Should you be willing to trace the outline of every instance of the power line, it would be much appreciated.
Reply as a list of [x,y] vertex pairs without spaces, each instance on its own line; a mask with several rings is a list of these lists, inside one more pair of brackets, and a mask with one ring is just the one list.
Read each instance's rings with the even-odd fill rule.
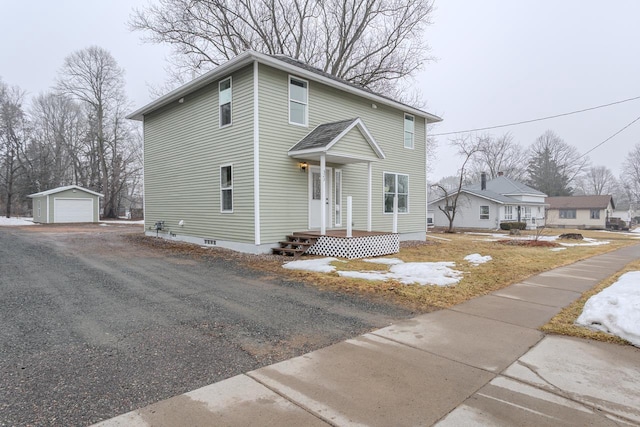
[[519,125],[561,117],[585,112],[615,105],[640,99],[640,95],[636,97],[630,98],[610,103],[588,108],[565,113],[534,119],[487,127],[464,130],[442,133],[436,134],[432,134],[429,136],[442,136],[460,133],[479,131],[488,130]]
[[579,157],[577,158],[579,159],[585,156],[613,138],[619,134],[632,125],[636,122],[640,120],[640,116],[638,116],[638,117],[619,130],[609,137],[592,148],[584,153]]

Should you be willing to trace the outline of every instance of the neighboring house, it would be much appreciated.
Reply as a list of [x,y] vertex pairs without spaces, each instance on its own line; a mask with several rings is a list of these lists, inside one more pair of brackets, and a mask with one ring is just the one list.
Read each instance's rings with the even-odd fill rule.
[[75,185],[73,185],[56,188],[26,196],[32,199],[33,205],[33,221],[39,223],[90,223],[99,221],[99,199],[104,195]]
[[[462,187],[458,199],[454,223],[454,228],[498,229],[501,222],[527,222],[527,228],[535,228],[545,225],[545,194],[522,183],[508,178],[501,174],[494,179],[487,181],[484,174],[480,183]],[[429,212],[433,214],[433,222],[435,226],[444,227],[449,225],[449,221],[442,209],[451,209],[452,198],[458,192],[456,191],[446,197],[442,196],[429,203]]]
[[156,235],[156,222],[163,222],[158,234],[174,239],[256,253],[267,252],[292,232],[314,230],[320,235],[347,228],[347,197],[352,196],[352,226],[358,230],[390,233],[393,228],[393,198],[398,200],[397,231],[400,239],[426,239],[426,124],[442,120],[436,116],[363,89],[288,57],[267,55],[248,51],[129,115],[130,119],[144,121],[144,190],[145,228],[148,234]]
[[569,228],[605,229],[607,221],[614,211],[615,205],[611,195],[592,195],[590,196],[578,196],[550,197],[546,198],[548,209],[547,223],[550,227]]

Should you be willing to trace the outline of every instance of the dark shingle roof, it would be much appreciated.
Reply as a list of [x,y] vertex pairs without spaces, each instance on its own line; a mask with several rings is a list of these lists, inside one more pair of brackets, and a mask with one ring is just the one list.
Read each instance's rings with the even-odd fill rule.
[[293,147],[288,151],[296,151],[308,149],[325,147],[353,123],[356,119],[349,119],[335,122],[320,124],[308,134]]
[[585,209],[598,208],[602,209],[607,208],[610,201],[615,209],[615,206],[611,195],[589,195],[587,196],[574,196],[552,197],[546,197],[545,202],[549,205],[549,209]]

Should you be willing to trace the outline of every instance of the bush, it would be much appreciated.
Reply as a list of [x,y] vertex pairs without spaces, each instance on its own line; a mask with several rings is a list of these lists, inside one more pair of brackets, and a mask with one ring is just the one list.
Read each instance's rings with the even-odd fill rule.
[[525,230],[526,228],[526,222],[518,222],[515,221],[511,222],[504,222],[500,223],[500,229],[503,230],[508,231],[514,229],[521,230]]

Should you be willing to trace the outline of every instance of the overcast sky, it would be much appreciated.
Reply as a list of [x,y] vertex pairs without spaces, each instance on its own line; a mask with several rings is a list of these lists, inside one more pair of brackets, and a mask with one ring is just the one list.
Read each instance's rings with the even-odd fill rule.
[[[431,133],[445,133],[521,121],[578,110],[640,96],[640,1],[545,0],[533,1],[495,0],[441,0],[437,2],[432,25],[427,29],[426,38],[437,61],[426,64],[416,80],[427,104],[426,110],[445,118]],[[27,1],[0,0],[3,22],[1,27],[0,76],[6,83],[19,86],[33,96],[52,87],[65,55],[94,44],[106,48],[126,71],[127,93],[136,109],[150,101],[148,86],[164,83],[167,48],[140,42],[140,33],[129,32],[126,24],[133,6],[148,4],[142,0],[113,0],[101,2],[91,0]],[[517,142],[526,147],[548,128],[584,153],[640,116],[640,99],[623,104],[567,117],[490,131],[497,135],[510,131]],[[618,176],[623,158],[640,139],[640,121],[590,154],[592,164],[607,166]],[[448,136],[439,137],[438,161],[431,177],[435,179],[455,173],[461,161],[448,148]]]

